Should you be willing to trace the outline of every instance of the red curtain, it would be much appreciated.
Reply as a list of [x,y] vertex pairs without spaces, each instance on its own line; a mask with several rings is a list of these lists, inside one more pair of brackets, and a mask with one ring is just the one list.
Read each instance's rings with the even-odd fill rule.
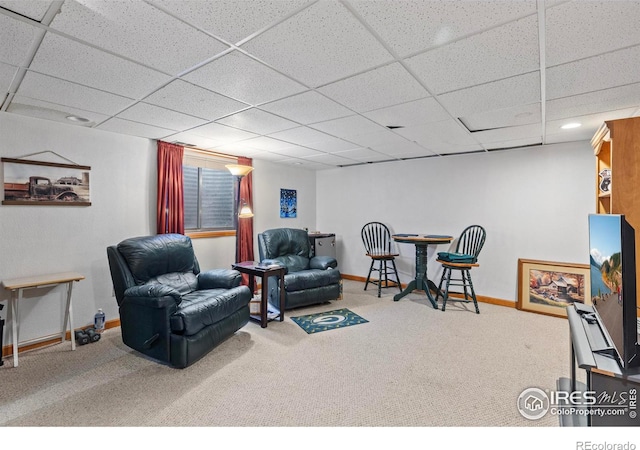
[[184,234],[184,210],[183,187],[183,172],[182,168],[183,162],[184,147],[166,142],[158,141],[157,155],[158,159],[157,214],[157,234],[175,233]]
[[[244,261],[254,261],[253,228],[253,218],[238,218],[237,243],[239,250],[239,262]],[[253,211],[252,192],[252,172],[242,178],[240,186],[240,198],[242,202],[247,204]],[[252,158],[238,157],[238,164],[243,165],[252,166]],[[248,278],[246,275],[242,277],[247,285],[248,283]]]

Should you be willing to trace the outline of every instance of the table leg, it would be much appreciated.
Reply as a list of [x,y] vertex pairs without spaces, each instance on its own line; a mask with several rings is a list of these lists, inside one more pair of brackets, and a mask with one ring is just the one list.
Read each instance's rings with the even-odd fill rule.
[[66,331],[67,323],[69,324],[70,336],[72,350],[75,350],[76,345],[74,333],[73,319],[72,308],[72,295],[73,281],[69,281],[67,284],[67,299],[66,303],[65,316],[63,324],[61,338],[61,342],[64,343],[66,339]]
[[416,278],[410,282],[404,291],[394,296],[394,301],[397,301],[411,292],[417,289],[424,290],[433,307],[437,309],[437,303],[431,294],[429,286],[429,281],[427,277],[428,251],[428,244],[422,244],[416,243],[415,247],[416,251],[416,260],[415,264],[416,270]]
[[267,316],[268,302],[267,298],[268,294],[268,286],[264,284],[268,282],[268,277],[262,276],[261,300],[261,327],[266,329],[267,325]]
[[285,273],[281,272],[279,277],[280,293],[280,319],[281,323],[284,319],[285,301],[285,291],[284,278],[284,274]]
[[18,326],[19,328],[18,312],[18,304],[22,298],[22,289],[18,289],[17,296],[16,300],[16,292],[12,291],[10,304],[11,308],[12,326],[13,364],[14,367],[18,367],[18,339],[19,333]]

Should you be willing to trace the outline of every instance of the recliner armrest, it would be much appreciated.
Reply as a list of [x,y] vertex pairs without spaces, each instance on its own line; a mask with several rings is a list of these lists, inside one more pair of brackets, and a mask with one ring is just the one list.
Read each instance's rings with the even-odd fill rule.
[[242,280],[242,277],[239,271],[232,269],[214,269],[198,274],[198,289],[214,289],[219,288],[230,289],[239,286]]
[[131,287],[125,290],[124,295],[125,300],[140,303],[157,308],[164,308],[172,305],[166,300],[171,299],[175,305],[179,305],[183,299],[180,294],[176,289],[160,284],[150,284],[146,285],[140,285]]
[[325,270],[331,268],[337,268],[337,261],[335,258],[328,256],[316,256],[310,259],[310,269],[318,269]]

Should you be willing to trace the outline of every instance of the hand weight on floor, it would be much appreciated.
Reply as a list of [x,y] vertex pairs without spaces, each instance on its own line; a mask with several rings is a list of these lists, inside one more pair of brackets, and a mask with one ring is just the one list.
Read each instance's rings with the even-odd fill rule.
[[101,336],[100,334],[96,332],[94,326],[84,329],[75,331],[75,335],[76,341],[78,345],[87,345],[85,344],[96,342],[100,340]]
[[75,332],[75,338],[78,345],[85,345],[89,343],[90,342],[89,337],[83,330],[78,330],[76,331]]

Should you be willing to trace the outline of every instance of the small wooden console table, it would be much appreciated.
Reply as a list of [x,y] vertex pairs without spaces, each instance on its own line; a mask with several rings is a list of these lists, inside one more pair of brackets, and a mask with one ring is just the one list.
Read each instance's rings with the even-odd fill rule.
[[274,276],[278,277],[280,290],[279,315],[280,322],[284,320],[285,297],[284,278],[286,271],[285,266],[264,266],[256,262],[249,261],[233,264],[232,268],[241,272],[249,275],[249,287],[253,295],[255,288],[255,276],[261,277],[261,301],[260,316],[250,315],[251,319],[259,321],[262,328],[266,328],[269,320],[267,315],[268,303],[268,278]]
[[18,366],[19,321],[18,312],[19,304],[23,297],[23,290],[52,286],[63,284],[67,284],[67,295],[64,321],[62,325],[61,342],[66,341],[66,330],[67,324],[69,324],[70,336],[72,350],[75,350],[75,344],[72,311],[72,292],[73,282],[83,280],[84,276],[75,272],[66,272],[62,273],[10,279],[1,281],[5,290],[11,291],[11,298],[9,304],[9,310],[11,314],[12,322],[13,364],[14,368]]

